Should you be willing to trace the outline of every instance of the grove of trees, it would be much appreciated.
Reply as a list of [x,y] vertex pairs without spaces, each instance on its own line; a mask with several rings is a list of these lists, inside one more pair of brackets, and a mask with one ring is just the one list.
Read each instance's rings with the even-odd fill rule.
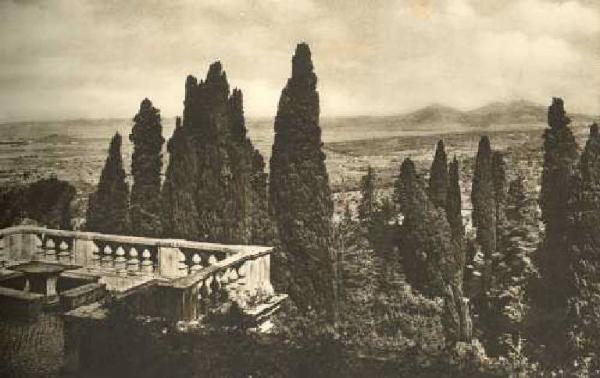
[[[600,368],[600,140],[598,125],[592,125],[586,145],[581,154],[572,132],[562,99],[554,98],[548,110],[548,126],[543,135],[543,168],[539,198],[526,188],[526,178],[507,162],[505,151],[493,150],[489,136],[481,136],[469,183],[456,155],[449,161],[444,140],[438,141],[429,171],[419,169],[408,156],[402,162],[389,195],[379,190],[376,170],[369,166],[360,182],[360,200],[355,210],[346,202],[342,218],[334,223],[332,197],[321,139],[319,93],[310,48],[301,42],[292,57],[291,75],[281,93],[274,123],[275,136],[267,175],[265,161],[247,136],[241,89],[231,90],[220,61],[211,64],[203,81],[188,75],[186,82],[183,114],[166,146],[170,157],[161,183],[163,137],[160,113],[147,98],[142,101],[129,139],[133,142],[131,195],[121,155],[121,135],[113,136],[97,189],[90,197],[86,228],[92,231],[231,243],[276,245],[279,255],[273,261],[280,291],[288,293],[295,307],[283,316],[295,338],[308,331],[319,340],[340,341],[348,348],[399,348],[400,339],[412,354],[431,357],[434,349],[463,370],[476,365],[476,370],[516,376],[568,368],[574,375]],[[468,200],[472,206],[472,231],[466,230],[463,211]],[[441,340],[441,347],[432,348],[433,340]],[[443,336],[427,338],[438,330]]]

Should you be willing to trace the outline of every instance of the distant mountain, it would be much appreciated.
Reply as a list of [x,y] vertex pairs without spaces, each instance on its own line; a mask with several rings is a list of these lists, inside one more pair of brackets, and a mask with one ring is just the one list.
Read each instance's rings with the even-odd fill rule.
[[434,104],[405,115],[401,121],[414,124],[449,123],[464,123],[466,119],[466,115],[465,113],[453,108],[437,104]]
[[[532,125],[547,124],[547,107],[531,102],[523,100],[509,102],[496,102],[468,111],[463,111],[450,107],[437,104],[431,105],[409,113],[384,117],[388,124],[392,123],[405,129],[416,130],[423,130],[441,127],[460,128],[487,128],[492,126],[511,125]],[[598,117],[589,115],[568,113],[574,123],[589,123]]]

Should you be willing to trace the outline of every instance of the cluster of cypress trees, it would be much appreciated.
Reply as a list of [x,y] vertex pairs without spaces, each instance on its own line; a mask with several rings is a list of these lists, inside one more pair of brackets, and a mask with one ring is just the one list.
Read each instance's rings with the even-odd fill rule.
[[230,93],[226,75],[219,61],[210,66],[205,80],[198,82],[195,77],[189,75],[186,81],[183,120],[178,120],[175,131],[167,146],[170,155],[163,188],[163,227],[166,235],[189,239],[231,243],[252,243],[265,242],[268,225],[263,224],[267,218],[266,180],[262,158],[247,137],[244,117],[242,92],[237,88]]
[[163,140],[160,113],[147,98],[143,100],[135,117],[130,139],[133,143],[132,166],[132,187],[130,196],[121,154],[121,137],[117,134],[113,139],[97,191],[90,196],[87,218],[87,229],[98,232],[158,237],[162,236],[208,241],[263,244],[271,240],[271,227],[268,216],[267,197],[267,177],[263,158],[248,139],[244,120],[242,91],[234,89],[230,96],[228,82],[220,62],[210,65],[206,80],[199,83],[193,76],[187,77],[183,119],[176,119],[176,127],[167,147],[170,154],[164,182],[161,187],[162,153]]
[[471,321],[468,305],[463,294],[463,275],[465,264],[463,241],[464,231],[460,215],[461,211],[458,162],[455,157],[449,167],[444,145],[442,140],[438,144],[430,173],[429,184],[427,189],[423,180],[417,173],[414,163],[408,158],[402,163],[399,175],[395,183],[394,194],[395,202],[404,219],[400,229],[401,235],[399,247],[407,280],[415,288],[427,296],[444,298],[446,313],[444,319],[447,336],[451,341],[468,341],[471,337]]

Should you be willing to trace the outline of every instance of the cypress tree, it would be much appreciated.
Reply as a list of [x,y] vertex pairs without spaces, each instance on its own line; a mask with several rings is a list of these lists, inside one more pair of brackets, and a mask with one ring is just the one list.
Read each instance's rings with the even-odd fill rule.
[[375,182],[376,180],[375,173],[370,165],[367,170],[367,174],[361,178],[361,200],[358,207],[358,217],[362,225],[368,229],[373,220],[373,218],[377,205],[377,201],[375,189]]
[[432,202],[438,207],[445,208],[446,204],[449,181],[447,157],[444,146],[443,140],[439,140],[436,149],[434,159],[431,166],[429,181],[429,196]]
[[302,43],[297,45],[292,61],[292,74],[281,94],[274,126],[275,136],[270,163],[270,183],[269,190],[270,210],[276,223],[279,237],[288,267],[280,267],[287,270],[289,279],[287,291],[299,307],[305,309],[310,307],[332,313],[334,298],[332,258],[330,254],[330,232],[333,207],[325,163],[325,155],[322,151],[321,132],[319,125],[319,96],[316,90],[317,78],[314,72],[309,45]]
[[169,154],[169,160],[165,175],[161,197],[163,204],[163,214],[162,225],[164,237],[181,238],[192,240],[204,240],[207,236],[199,234],[200,226],[200,216],[196,204],[197,184],[196,180],[197,170],[194,147],[187,135],[187,130],[183,129],[181,118],[177,117],[174,132],[167,144],[167,150]]
[[600,353],[600,135],[597,124],[592,124],[590,128],[590,132],[587,142],[580,159],[578,180],[574,185],[576,192],[574,207],[577,214],[570,236],[571,252],[571,258],[573,271],[574,295],[569,299],[571,340],[576,356],[587,357]]
[[247,135],[243,107],[243,95],[240,89],[235,88],[229,99],[230,132],[229,157],[232,168],[232,177],[234,208],[234,223],[237,227],[238,233],[233,238],[241,243],[263,244],[271,242],[267,197],[267,179],[268,175],[264,172],[265,166],[264,160],[259,151],[255,149]]
[[448,184],[446,200],[446,214],[452,231],[453,239],[456,240],[462,240],[464,236],[464,227],[462,219],[462,206],[459,171],[459,163],[454,155],[453,161],[449,164],[448,173]]
[[122,138],[120,134],[116,133],[111,140],[106,161],[100,177],[97,190],[90,195],[88,208],[86,216],[86,230],[109,234],[129,234],[129,187],[125,180],[126,175],[123,166],[121,151]]
[[492,152],[488,136],[483,136],[480,140],[474,168],[471,197],[473,210],[472,214],[473,226],[476,227],[476,239],[482,250],[484,261],[484,270],[482,273],[481,289],[484,294],[489,288],[489,280],[491,275],[489,262],[496,249],[496,214],[495,193],[492,160]]
[[162,128],[159,110],[153,107],[151,101],[146,98],[141,102],[139,111],[135,116],[133,129],[129,137],[134,147],[132,157],[132,169],[133,183],[131,191],[131,205],[130,214],[132,235],[161,237],[161,205],[160,201],[162,158],[162,146],[164,142],[162,135]]
[[543,135],[544,143],[544,158],[541,187],[540,202],[542,220],[545,225],[545,237],[542,251],[536,256],[541,276],[540,289],[537,293],[540,304],[550,310],[555,309],[565,308],[568,298],[572,293],[572,284],[569,269],[570,264],[568,238],[568,231],[572,224],[571,207],[572,201],[572,192],[578,156],[578,148],[574,137],[568,126],[570,121],[566,114],[562,99],[554,97],[552,103],[548,110],[548,126]]

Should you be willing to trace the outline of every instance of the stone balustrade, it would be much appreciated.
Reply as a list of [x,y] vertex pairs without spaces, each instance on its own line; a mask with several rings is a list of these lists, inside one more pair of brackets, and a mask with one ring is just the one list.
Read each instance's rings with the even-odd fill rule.
[[229,299],[234,299],[242,305],[261,296],[269,296],[274,293],[270,281],[270,255],[274,249],[269,247],[251,246],[240,246],[188,241],[179,239],[161,239],[60,230],[55,230],[32,226],[17,226],[0,230],[0,268],[6,265],[21,263],[27,261],[38,260],[83,268],[100,275],[151,276],[165,282],[164,286],[181,293],[181,298],[176,294],[185,319],[192,319],[201,313],[210,301],[215,302],[225,295]]

